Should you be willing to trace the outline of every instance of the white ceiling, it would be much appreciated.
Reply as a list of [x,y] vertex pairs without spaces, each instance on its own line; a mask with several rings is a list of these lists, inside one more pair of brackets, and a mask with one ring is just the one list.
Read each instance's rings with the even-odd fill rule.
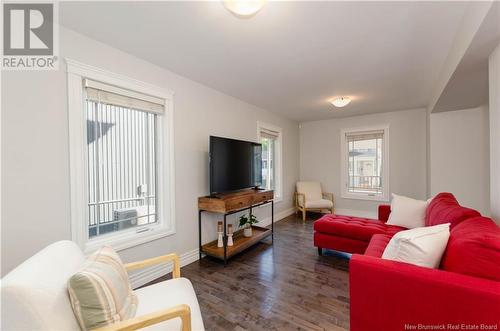
[[[68,2],[60,4],[60,20],[62,25],[211,87],[250,103],[300,121],[400,110],[427,106],[433,89],[467,5],[465,2],[270,2],[256,15],[249,19],[239,19],[229,13],[219,1],[207,2]],[[334,108],[328,102],[333,96],[349,95],[354,101],[343,109]]]

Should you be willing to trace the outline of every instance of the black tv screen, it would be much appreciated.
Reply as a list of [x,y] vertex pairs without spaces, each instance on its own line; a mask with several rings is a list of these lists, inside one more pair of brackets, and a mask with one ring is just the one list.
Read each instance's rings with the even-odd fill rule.
[[214,194],[240,190],[248,188],[259,187],[262,183],[261,144],[246,141],[210,136],[209,158],[210,168],[210,194]]

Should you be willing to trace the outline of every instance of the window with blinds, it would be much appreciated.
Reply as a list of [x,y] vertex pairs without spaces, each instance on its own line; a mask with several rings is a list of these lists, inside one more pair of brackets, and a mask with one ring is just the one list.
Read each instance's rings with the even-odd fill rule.
[[344,130],[342,139],[344,146],[343,150],[344,170],[344,187],[343,192],[347,195],[363,197],[385,197],[386,193],[386,179],[387,175],[386,166],[386,153],[388,153],[386,138],[388,128],[382,128],[380,129],[359,131],[357,130]]
[[164,100],[91,80],[84,80],[85,94],[86,131],[87,181],[88,234],[91,239],[102,235],[133,228],[141,229],[158,221],[158,210],[157,171],[158,167],[157,148],[158,135],[157,122],[165,108]]
[[278,166],[280,162],[279,158],[281,154],[281,129],[268,125],[260,124],[259,128],[260,142],[262,145],[262,154],[261,158],[262,162],[262,186],[263,188],[275,191],[275,196],[279,198],[280,196],[280,170]]

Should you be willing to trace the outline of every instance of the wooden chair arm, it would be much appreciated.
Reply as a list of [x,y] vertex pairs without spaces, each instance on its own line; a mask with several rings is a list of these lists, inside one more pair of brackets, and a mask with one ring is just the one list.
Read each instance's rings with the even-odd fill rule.
[[334,194],[329,192],[326,192],[322,193],[323,197],[326,197],[333,202],[332,203],[334,202]]
[[128,331],[140,329],[152,325],[160,323],[164,321],[179,317],[182,321],[182,331],[191,331],[191,314],[190,307],[184,303],[170,308],[140,316],[135,317],[127,320],[111,324],[100,328],[94,329],[91,331]]
[[295,196],[296,206],[297,208],[300,204],[299,203],[299,198],[302,198],[302,206],[305,207],[305,204],[306,198],[304,193],[295,192]]
[[173,261],[173,267],[172,278],[180,278],[180,261],[178,255],[174,253],[169,254],[148,259],[140,261],[129,263],[124,265],[125,269],[128,271],[144,268],[153,265],[155,265],[166,262]]

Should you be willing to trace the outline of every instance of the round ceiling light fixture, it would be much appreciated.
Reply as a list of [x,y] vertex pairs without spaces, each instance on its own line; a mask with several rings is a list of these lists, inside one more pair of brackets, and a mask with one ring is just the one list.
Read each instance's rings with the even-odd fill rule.
[[348,97],[338,97],[331,101],[331,104],[335,106],[336,107],[344,107],[350,103],[351,101],[352,100]]
[[223,3],[224,7],[232,13],[240,17],[247,17],[251,16],[255,14],[262,9],[265,4],[266,0],[224,0]]

